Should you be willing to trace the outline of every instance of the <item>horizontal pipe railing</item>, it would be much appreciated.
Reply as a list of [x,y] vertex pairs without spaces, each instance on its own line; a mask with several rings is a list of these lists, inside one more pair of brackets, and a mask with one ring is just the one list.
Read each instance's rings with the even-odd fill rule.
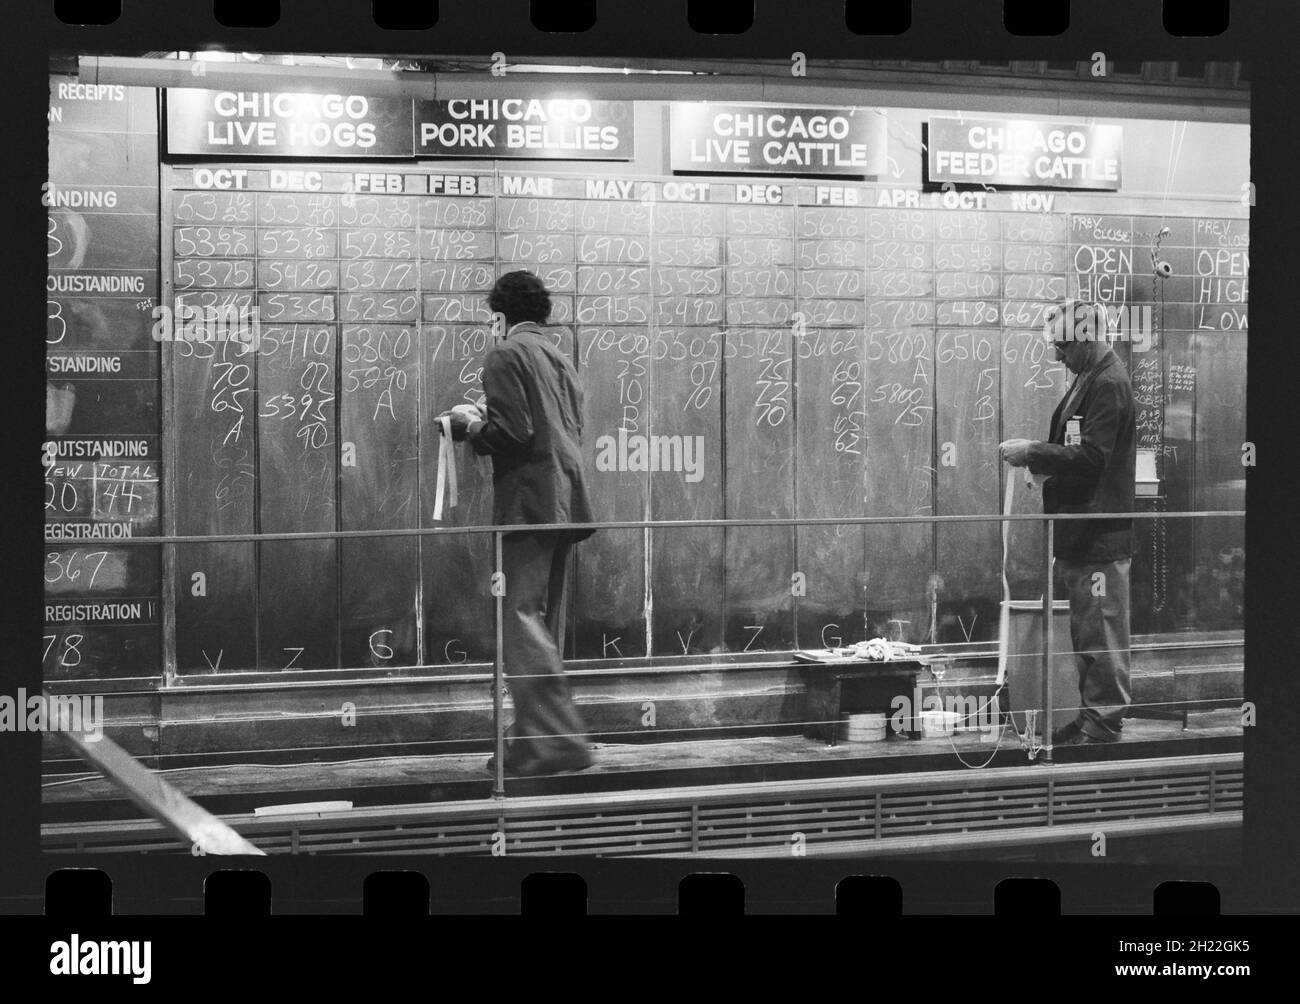
[[[708,519],[656,521],[642,520],[440,527],[367,530],[205,535],[180,535],[113,539],[113,545],[164,545],[191,544],[208,545],[224,543],[394,537],[494,533],[497,568],[501,566],[501,541],[504,534],[532,530],[579,530],[774,527],[972,523],[1043,522],[1046,530],[1043,551],[1045,587],[1042,597],[1042,630],[1045,643],[1041,653],[1042,745],[1038,748],[1047,764],[1053,763],[1052,723],[1054,702],[1050,669],[1053,601],[1051,588],[1053,527],[1058,520],[1133,520],[1243,518],[1245,510],[1175,511],[1171,512],[970,514],[942,516]],[[492,799],[505,798],[505,740],[503,694],[506,681],[502,633],[502,600],[496,597],[493,714],[494,757]]]
[[942,516],[846,517],[805,518],[801,517],[676,520],[640,520],[460,526],[205,535],[181,535],[116,538],[46,538],[46,544],[74,544],[89,542],[114,546],[228,543],[336,539],[367,539],[389,537],[503,533],[550,530],[661,529],[925,524],[991,522],[1035,522],[1073,520],[1121,520],[1233,518],[1245,517],[1246,510],[1212,510],[1206,511],[1098,513],[1018,514],[975,514]]

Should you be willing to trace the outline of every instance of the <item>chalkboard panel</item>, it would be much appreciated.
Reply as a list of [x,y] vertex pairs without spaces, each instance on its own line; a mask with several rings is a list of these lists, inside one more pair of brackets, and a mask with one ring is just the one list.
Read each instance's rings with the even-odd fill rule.
[[[934,495],[936,515],[986,515],[999,510],[1000,465],[998,461],[1002,306],[997,298],[1007,249],[1001,242],[1001,217],[992,213],[945,212],[935,213],[935,345],[934,349],[936,466]],[[1000,597],[1000,528],[993,522],[936,525],[934,537],[937,578],[934,603],[934,638],[942,642],[963,642],[996,639]]]
[[[1008,473],[995,456],[1001,438],[1042,438],[1068,376],[1038,335],[1046,306],[1083,291],[1113,310],[1148,305],[1166,353],[1116,346],[1133,373],[1142,442],[1159,452],[1167,505],[1208,501],[1212,446],[1240,422],[1224,387],[1239,356],[1201,339],[1245,335],[1247,234],[1241,221],[1172,219],[1159,251],[1175,274],[1157,283],[1148,269],[1161,218],[1051,213],[796,205],[784,183],[781,204],[743,204],[734,185],[714,185],[707,202],[641,201],[668,186],[634,185],[637,198],[580,198],[582,178],[504,179],[512,189],[556,194],[491,195],[497,179],[478,176],[471,196],[258,192],[174,193],[174,278],[186,299],[261,307],[263,332],[325,332],[330,358],[299,356],[279,375],[257,357],[257,527],[408,527],[431,526],[439,444],[432,416],[481,393],[481,369],[492,338],[485,295],[496,276],[521,267],[538,273],[552,293],[551,337],[576,360],[586,397],[584,451],[597,519],[998,514]],[[941,526],[808,527],[797,530],[604,530],[576,549],[569,654],[595,658],[784,649],[883,634],[912,641],[980,641],[994,637],[1003,547],[998,523]],[[493,658],[492,538],[476,535],[275,550],[266,544],[244,595],[257,594],[261,615],[242,635],[259,637],[263,667],[453,665]],[[291,471],[296,440],[275,409],[289,407],[279,382],[309,379],[327,373],[336,394],[310,479]],[[1209,545],[1163,527],[1143,545],[1153,568],[1134,572],[1135,591],[1167,578],[1171,604]],[[491,522],[490,464],[457,445],[461,505],[444,513],[443,526]],[[1035,599],[1041,589],[1041,529],[1022,523],[1011,528],[1007,570],[1014,597]],[[699,469],[652,472],[630,462],[639,436],[673,462],[699,460],[680,448],[703,439]],[[290,567],[312,582],[311,614],[272,614]],[[176,384],[209,395],[229,371],[208,363]],[[229,414],[178,416],[212,446]],[[1039,500],[1018,484],[1015,511],[1037,511]],[[314,627],[321,655],[289,638]],[[1223,403],[1202,422],[1200,408],[1215,393]],[[51,331],[71,340],[63,315],[51,317]],[[205,360],[212,347],[185,348]]]
[[[336,530],[337,349],[334,327],[297,324],[286,327],[274,326],[264,330],[257,361],[259,503],[259,527],[264,533]],[[323,668],[338,665],[338,589],[337,544],[335,540],[266,542],[259,545],[259,667],[264,669]]]
[[200,225],[179,226],[173,227],[173,254],[178,258],[201,257],[238,257],[247,258],[253,255],[256,245],[255,229],[245,226]]
[[[483,362],[493,341],[489,327],[481,326],[425,324],[422,328],[423,375],[422,379],[419,494],[424,527],[486,525],[492,524],[492,485],[490,461],[478,457],[463,443],[453,448],[458,477],[459,505],[445,508],[441,522],[432,519],[436,496],[439,442],[434,416],[456,405],[480,400]],[[426,536],[418,547],[423,584],[426,662],[435,665],[491,661],[495,656],[494,601],[489,592],[491,574],[496,567],[493,535],[485,534]]]
[[84,85],[74,76],[51,76],[49,83],[49,122],[52,131],[114,131],[119,132],[156,130],[156,91],[144,88],[130,88],[119,85]]
[[[95,531],[105,533],[129,532],[133,536],[157,532],[160,512],[159,497],[159,464],[155,461],[133,461],[101,461],[95,460],[60,462],[46,467],[44,480],[45,496],[46,539],[56,539],[82,530],[63,532],[63,526],[86,524],[86,533],[91,531],[89,521],[110,523],[111,527],[95,527]],[[125,529],[118,524],[129,524]]]
[[650,245],[648,235],[619,233],[613,234],[591,233],[582,233],[577,236],[574,252],[575,260],[582,264],[648,262]]
[[117,214],[84,212],[63,208],[51,208],[48,215],[47,234],[47,265],[52,269],[104,268],[120,269],[156,268],[157,220],[152,214]]
[[[672,343],[686,346],[684,359],[672,353],[651,362],[651,436],[667,437],[681,449],[683,467],[690,449],[698,480],[688,480],[678,473],[661,472],[650,476],[651,520],[714,519],[723,517],[721,454],[722,410],[721,406],[723,334],[704,328],[660,331]],[[699,654],[718,650],[722,643],[722,616],[724,536],[722,530],[707,528],[651,530],[653,623],[652,644],[656,654]]]
[[[714,237],[722,234],[724,206],[715,204],[670,202],[656,201],[653,207],[653,220],[652,229],[655,234],[674,235],[692,235],[702,238]],[[654,260],[663,262],[663,256],[657,248],[652,254]]]
[[523,231],[532,231],[539,234],[568,234],[574,230],[575,205],[572,200],[502,197],[497,199],[497,212],[498,228],[504,236]]
[[651,277],[649,268],[643,265],[583,265],[576,268],[576,292],[588,296],[611,296],[617,294],[648,294],[651,290]]
[[161,555],[156,548],[114,546],[116,539],[158,534],[161,517],[158,352],[150,336],[159,282],[158,169],[152,110],[157,93],[149,89],[114,86],[86,87],[68,78],[50,79],[49,183],[42,195],[47,213],[46,437],[62,455],[45,468],[45,616],[43,667],[45,680],[91,680],[127,677],[156,677],[160,667],[160,609]]
[[[493,229],[500,217],[501,200],[489,198],[433,197],[417,199],[418,239],[416,243],[421,309],[419,314],[421,378],[419,456],[419,494],[422,526],[459,526],[492,523],[491,463],[475,455],[467,444],[456,444],[451,452],[458,476],[459,502],[453,509],[447,498],[441,521],[434,521],[440,437],[433,417],[457,404],[478,402],[482,395],[482,367],[493,338],[484,294],[492,287],[500,244]],[[487,534],[423,537],[417,546],[423,602],[425,663],[437,666],[489,661],[495,657],[494,602],[488,587],[496,565],[493,535]]]
[[1228,336],[1199,332],[1195,334],[1194,353],[1197,361],[1194,375],[1196,428],[1195,432],[1196,508],[1231,509],[1244,508],[1245,468],[1242,463],[1243,446],[1247,439],[1244,412],[1241,406],[1246,376],[1246,342],[1244,336]]
[[[577,296],[574,316],[579,324],[645,325],[650,321],[652,314],[650,297],[643,295],[619,296],[600,295],[596,296]],[[554,316],[554,321],[564,321],[562,316]]]
[[[417,275],[419,288],[429,292],[451,292],[457,290],[470,290],[486,292],[491,289],[494,279],[492,265],[486,262],[461,262],[449,263],[420,261]],[[405,284],[408,280],[407,272],[399,272],[400,284],[396,280],[381,288],[408,288]],[[366,262],[362,265],[393,264]]]
[[[791,347],[789,331],[768,329],[744,329],[727,331],[723,368],[725,375],[725,510],[728,518],[780,518],[794,515],[794,479],[796,475]],[[725,531],[724,589],[725,646],[732,651],[788,650],[795,647],[791,577],[795,570],[794,533],[790,528],[730,528]]]
[[[989,514],[998,511],[999,461],[997,456],[1000,340],[997,330],[938,328],[935,343],[936,434],[938,459],[936,467],[935,496],[937,515]],[[941,524],[936,527],[936,559],[940,577],[939,640],[957,642],[996,638],[1000,580],[1000,537],[995,522]]]
[[722,245],[719,238],[700,236],[655,236],[651,244],[652,260],[665,266],[707,268],[721,265]]
[[[338,196],[330,194],[279,192],[261,192],[256,195],[256,210],[258,223],[264,226],[290,228],[297,227],[314,229],[335,227],[339,221],[340,200]],[[278,246],[281,242],[295,239],[292,235],[277,235],[274,239]]]
[[[1191,332],[1169,331],[1164,334],[1163,377],[1165,400],[1162,445],[1165,503],[1171,511],[1186,511],[1193,508],[1194,422],[1193,412],[1196,375],[1194,336]],[[1186,520],[1169,521],[1165,534],[1173,617],[1178,628],[1191,629],[1196,626],[1194,543],[1195,528]]]
[[[79,622],[53,625],[47,624],[43,634],[43,676],[44,680],[103,679],[155,675],[161,662],[159,626],[156,620],[148,623],[114,624]],[[144,615],[156,618],[158,602],[154,595],[131,604],[154,611]]]
[[[1245,508],[1246,469],[1242,464],[1242,444],[1247,440],[1243,407],[1246,372],[1246,341],[1244,333],[1227,335],[1197,331],[1194,346],[1196,361],[1195,388],[1196,397],[1195,508],[1208,510]],[[1199,520],[1194,533],[1196,626],[1208,630],[1241,627],[1245,560],[1244,521],[1239,518]]]
[[152,391],[156,391],[156,382],[158,374],[158,355],[149,351],[101,349],[95,350],[64,350],[49,348],[46,354],[46,376],[114,382],[128,382],[146,380],[153,383]]
[[45,595],[48,601],[63,601],[76,598],[115,598],[125,596],[148,596],[158,581],[160,557],[149,548],[120,547],[101,541],[92,540],[70,545],[47,544],[44,568]]
[[[650,478],[666,476],[630,470],[617,463],[619,437],[649,436],[651,424],[650,378],[651,344],[647,328],[631,327],[581,327],[577,329],[579,374],[584,390],[585,412],[583,452],[591,502],[597,519],[613,521],[647,519]],[[590,537],[577,550],[573,610],[576,619],[572,651],[579,658],[613,658],[643,655],[647,652],[645,530],[603,530]],[[672,348],[667,340],[655,344],[655,357],[665,356]],[[598,451],[615,463],[597,462]],[[685,346],[678,340],[677,347],[684,358]]]
[[[1167,541],[1168,522],[1157,519],[1137,521],[1134,527],[1134,555],[1130,581],[1133,631],[1168,631],[1173,627]],[[1164,390],[1163,355],[1168,336],[1157,329],[1152,335],[1148,352],[1131,354],[1129,370],[1134,399],[1137,450],[1149,450],[1155,455],[1157,474],[1162,475],[1165,467],[1164,444]],[[1143,504],[1155,512],[1168,509],[1162,497]]]
[[46,348],[62,350],[91,349],[156,350],[150,335],[153,322],[150,312],[154,300],[144,297],[88,297],[47,295]]
[[[1073,277],[1081,290],[1099,289],[1112,308],[1135,308],[1129,320],[1145,338],[1126,339],[1115,347],[1130,369],[1137,413],[1138,448],[1155,452],[1162,497],[1138,504],[1158,511],[1208,505],[1215,475],[1201,469],[1200,460],[1241,412],[1240,385],[1224,387],[1226,374],[1212,367],[1210,377],[1201,378],[1203,348],[1214,358],[1215,350],[1202,343],[1201,332],[1219,332],[1215,340],[1245,330],[1249,238],[1244,221],[1166,217],[1086,216],[1071,216]],[[1199,540],[1212,524],[1181,521],[1139,521],[1135,528],[1133,584],[1133,627],[1135,631],[1207,628],[1201,617],[1209,553]],[[1220,427],[1207,439],[1202,409],[1208,407],[1206,391],[1236,404],[1218,408]],[[1152,273],[1153,258],[1170,264],[1172,276],[1158,279]]]
[[[418,199],[416,208],[419,228],[424,231],[445,228],[492,228],[496,220],[496,201],[490,198],[464,198],[441,197]],[[349,219],[348,209],[344,209],[343,221],[347,226],[356,222],[362,225],[411,227],[408,207],[409,199],[380,199],[372,197],[371,201],[386,204],[388,208],[371,216],[366,215],[364,208],[369,204],[362,198],[356,199],[358,220]]]
[[[415,528],[419,526],[419,437],[423,430],[419,412],[420,369],[419,334],[413,325],[344,325],[342,329],[340,432],[343,461],[339,472],[342,530]],[[345,665],[369,666],[410,665],[417,661],[416,626],[419,544],[415,538],[379,538],[365,541],[343,540],[340,551],[342,657]]]
[[261,321],[277,324],[291,324],[295,322],[330,322],[337,319],[337,297],[330,293],[260,293],[256,299]]
[[[933,435],[935,431],[935,307],[933,303],[933,215],[913,209],[876,209],[867,213],[867,265],[869,278],[866,341],[866,511],[875,516],[930,516],[933,511]],[[865,528],[866,567],[862,586],[868,636],[881,635],[912,641],[930,640],[934,529],[920,525],[873,525]],[[892,297],[872,298],[871,286]]]
[[[793,206],[770,206],[730,205],[725,208],[724,217],[725,233],[734,238],[743,238],[751,236],[788,238],[793,232],[795,211]],[[747,259],[750,248],[762,248],[766,246],[764,242],[751,242],[738,239],[730,242],[728,260],[741,264],[759,264]]]
[[339,236],[339,251],[337,256],[347,261],[369,258],[382,258],[401,261],[415,259],[418,253],[416,231],[374,227],[342,230]]
[[124,435],[147,432],[157,427],[157,383],[151,380],[68,379],[60,376],[48,380],[46,392],[58,394],[60,402],[58,428],[46,428],[52,434],[76,436],[99,435]]
[[[180,341],[167,344],[173,378],[173,434],[178,445],[173,468],[176,532],[181,535],[238,534],[254,533],[257,434],[253,353],[240,343],[197,343]],[[178,672],[208,672],[222,668],[248,669],[256,666],[255,560],[253,543],[178,545],[176,551],[176,647]]]
[[172,205],[173,221],[178,224],[193,225],[225,225],[250,224],[256,221],[256,197],[251,193],[239,191],[220,192],[216,191],[189,191],[175,193]]
[[[470,224],[458,216],[452,220],[451,213],[458,207],[454,200],[421,201],[427,204],[443,207],[442,219],[430,219],[420,213],[421,205],[413,197],[362,195],[353,194],[340,199],[339,222],[343,227],[379,228],[381,233],[415,229],[417,219],[425,226],[483,225],[479,223]],[[475,200],[481,204],[485,200]]]
[[158,136],[140,133],[100,132],[59,132],[52,129],[49,135],[49,162],[51,166],[50,181],[57,184],[85,184],[128,185],[157,190],[158,151]]
[[[458,261],[492,258],[497,252],[496,236],[490,232],[464,229],[446,230],[419,231],[418,252],[423,261]],[[539,262],[572,259],[572,237],[565,235],[539,234],[530,235],[502,234],[501,256]],[[374,252],[365,244],[357,244],[355,257]]]
[[866,240],[866,210],[852,207],[821,208],[800,206],[795,223],[797,236],[801,238],[837,238]]
[[[340,289],[339,268],[336,264],[308,260],[263,258],[256,263],[256,284],[263,289],[274,291],[289,290],[319,291]],[[382,279],[389,278],[390,273],[386,271],[381,276],[380,288],[391,288],[382,284]],[[348,262],[347,267],[364,263]],[[413,273],[409,265],[404,265],[407,271]],[[395,263],[393,270],[404,263]],[[355,285],[347,288],[359,288]]]
[[[865,458],[868,451],[864,338],[860,332],[812,330],[797,338],[793,364],[798,433],[795,461],[801,474],[796,481],[797,516],[809,518],[856,516],[866,512],[864,492]],[[804,594],[797,599],[800,645],[828,645],[859,640],[862,602],[861,584],[865,566],[865,534],[861,525],[799,527],[797,531],[798,571],[804,575]]]
[[[651,226],[652,205],[638,202],[584,201],[577,205],[577,231],[581,234],[649,234]],[[644,259],[646,254],[636,256]],[[627,260],[621,257],[614,260]]]
[[247,289],[253,287],[257,274],[252,259],[196,259],[178,258],[174,260],[173,277],[173,288],[179,293],[192,290],[201,291],[212,290]]
[[311,259],[338,258],[338,234],[321,226],[258,226],[257,231],[257,257],[262,258],[306,258]]
[[[927,306],[910,301],[880,302],[877,316],[891,319],[888,327],[866,331],[866,511],[876,516],[925,516],[934,513],[933,461],[935,370],[935,346]],[[876,630],[914,642],[925,636],[930,624],[930,574],[934,566],[933,528],[920,525],[873,525],[865,528],[866,565],[864,604]]]

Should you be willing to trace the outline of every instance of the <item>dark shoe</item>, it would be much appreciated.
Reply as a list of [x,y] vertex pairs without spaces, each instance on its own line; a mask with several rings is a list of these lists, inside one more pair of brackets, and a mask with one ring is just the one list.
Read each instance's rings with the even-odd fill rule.
[[1082,728],[1076,720],[1059,729],[1055,730],[1052,734],[1052,741],[1053,745],[1063,745],[1073,743],[1077,737],[1083,734]]
[[[584,749],[557,757],[545,758],[530,758],[515,762],[507,758],[504,772],[505,776],[522,777],[532,777],[584,770],[592,764],[593,760],[589,752]],[[495,756],[489,758],[486,769],[489,774],[495,774]]]
[[1120,742],[1121,738],[1118,734],[1107,736],[1095,735],[1080,729],[1076,734],[1059,742],[1054,741],[1054,745],[1066,746],[1083,745],[1106,745]]

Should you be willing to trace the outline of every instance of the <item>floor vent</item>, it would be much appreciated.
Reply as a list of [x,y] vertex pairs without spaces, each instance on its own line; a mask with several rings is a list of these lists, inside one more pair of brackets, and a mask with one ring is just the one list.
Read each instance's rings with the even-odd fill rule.
[[[1127,832],[1241,816],[1242,808],[1242,757],[1241,753],[1128,761],[692,787],[583,795],[541,796],[469,802],[358,808],[349,811],[276,816],[230,815],[222,818],[267,854],[487,854],[504,849],[507,855],[574,855],[783,854],[800,841],[807,852],[869,843],[902,850],[948,842],[957,847],[972,836],[1015,842],[1017,830],[1035,841],[1048,831],[1122,824]],[[42,828],[44,849],[57,853],[190,853],[189,846],[152,821],[53,823]]]

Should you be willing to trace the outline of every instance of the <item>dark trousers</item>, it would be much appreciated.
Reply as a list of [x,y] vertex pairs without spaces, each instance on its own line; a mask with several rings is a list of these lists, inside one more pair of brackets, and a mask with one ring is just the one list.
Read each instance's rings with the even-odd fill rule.
[[1069,600],[1071,637],[1079,675],[1080,711],[1075,721],[1084,731],[1101,738],[1121,732],[1124,715],[1130,703],[1130,603],[1129,576],[1131,559],[1098,563],[1073,563],[1058,558],[1057,562]]
[[564,637],[567,559],[572,544],[563,530],[508,534],[502,541],[502,570],[505,576],[505,595],[503,599],[503,660],[516,717],[508,732],[506,759],[511,764],[535,759],[549,760],[587,750],[583,725],[571,700],[562,660]]

